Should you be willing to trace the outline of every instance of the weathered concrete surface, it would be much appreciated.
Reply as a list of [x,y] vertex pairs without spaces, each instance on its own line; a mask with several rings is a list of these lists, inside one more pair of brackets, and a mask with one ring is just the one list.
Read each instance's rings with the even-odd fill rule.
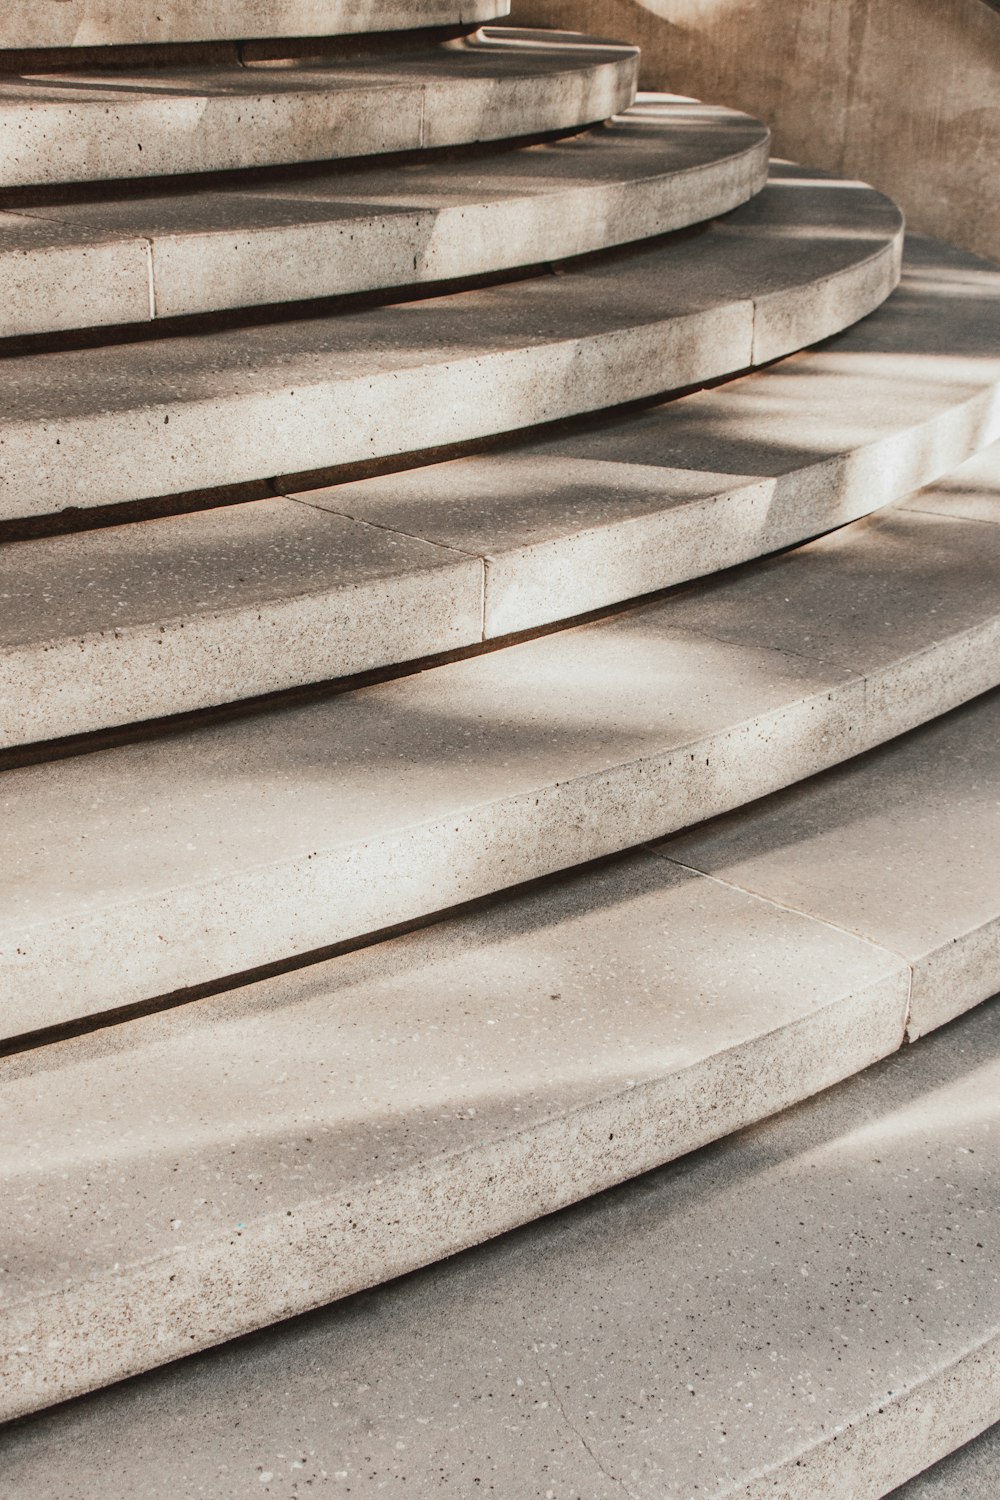
[[835,172],[863,177],[897,200],[913,227],[1000,260],[1000,198],[995,189],[1000,150],[1000,13],[978,0],[855,0],[831,6],[827,0],[739,0],[735,3],[699,0],[515,0],[513,19],[523,24],[578,26],[642,45],[642,86],[677,90],[744,109],[770,123],[778,152]]
[[994,1500],[997,1492],[997,1479],[1000,1474],[1000,1427],[996,1425],[892,1493],[891,1500]]
[[292,37],[396,30],[427,26],[483,22],[504,17],[509,13],[509,0],[283,0],[279,6],[272,0],[159,0],[155,5],[138,4],[133,0],[70,0],[41,4],[31,0],[0,0],[0,48],[83,47],[253,38]]
[[576,263],[571,271],[391,306],[102,347],[17,356],[0,369],[0,518],[12,519],[299,472],[485,436],[670,390],[757,364],[841,330],[879,305],[898,283],[903,223],[891,202],[855,184],[813,180],[793,166],[777,165],[767,188],[753,202],[703,228]]
[[1000,978],[1000,697],[993,693],[891,745],[716,823],[658,846],[664,856],[847,930],[904,957],[914,970],[906,1033],[913,1040],[996,992]]
[[388,168],[336,166],[251,184],[243,179],[186,192],[64,201],[0,214],[0,336],[134,321],[461,278],[573,256],[666,233],[729,211],[761,189],[767,179],[768,131],[741,113],[662,96],[645,96],[641,104],[594,131],[543,144],[463,160],[434,158]]
[[630,107],[635,93],[637,54],[629,46],[595,42],[581,36],[497,28],[480,30],[471,37],[436,45],[424,41],[393,57],[353,58],[127,72],[0,75],[0,184],[7,187],[214,171],[397,152],[571,129],[606,119]]
[[[970,450],[1000,434],[1000,276],[963,252],[912,243],[902,286],[877,312],[829,345],[719,388],[555,438],[527,440],[506,450],[300,494],[298,506],[277,499],[11,545],[0,550],[0,745],[22,744],[195,709],[420,657],[571,617],[748,560],[854,520],[960,464]],[[988,504],[1000,515],[1000,454],[989,452],[904,505],[983,520]]]
[[677,831],[838,763],[994,687],[1000,679],[1000,527],[904,511],[868,520],[753,568],[594,624],[313,703],[3,774],[3,1033],[22,1033],[290,958]]
[[761,1500],[874,1500],[997,1420],[1000,1383],[997,1224],[1000,1213],[1000,1009],[995,1003],[805,1105],[639,1180],[444,1264],[268,1332],[27,1421],[5,1432],[4,1477],[7,1500],[121,1500],[202,1497],[400,1494],[467,1500],[471,1494],[562,1500]]
[[46,1405],[397,1275],[572,1202],[768,1114],[884,1057],[901,1044],[910,973],[901,960],[847,935],[645,854],[462,919],[203,1003],[0,1061],[0,1198],[4,1227],[4,1295],[0,1320],[0,1419]]

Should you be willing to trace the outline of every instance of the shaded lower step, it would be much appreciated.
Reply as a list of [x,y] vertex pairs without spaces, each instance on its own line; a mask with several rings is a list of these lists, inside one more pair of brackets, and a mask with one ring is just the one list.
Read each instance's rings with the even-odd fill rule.
[[269,0],[160,0],[155,6],[136,5],[133,0],[68,0],[43,6],[25,5],[23,0],[0,0],[0,48],[21,49],[109,46],[235,39],[309,36],[382,31],[489,21],[509,14],[509,0],[286,0],[278,7]]
[[892,1494],[892,1500],[972,1500],[994,1500],[996,1492],[996,1478],[1000,1470],[1000,1424],[994,1426],[924,1471]]
[[[607,872],[584,924],[555,909],[509,907],[510,926],[443,954],[446,931],[405,940],[424,949],[424,966],[389,960],[355,998],[317,982],[297,997],[243,995],[149,1021],[21,1059],[2,1096],[32,1133],[4,1162],[5,1209],[10,1214],[3,1391],[8,1413],[51,1402],[304,1308],[410,1264],[414,1252],[437,1255],[613,1182],[623,1154],[647,1165],[831,1080],[899,1045],[906,976],[891,957],[810,920],[650,859]],[[362,1487],[405,1480],[466,1496],[476,1475],[506,1495],[539,1494],[538,1474],[554,1474],[566,1495],[733,1496],[879,1496],[997,1419],[1000,1331],[995,1293],[1000,1011],[996,1003],[811,1104],[449,1265],[6,1434],[6,1494],[57,1492],[65,1454],[108,1495],[183,1422],[185,1465],[204,1444],[213,1462],[187,1481],[203,1493],[238,1494],[243,1474],[325,1470]],[[579,947],[586,926],[600,934],[597,951]],[[476,988],[484,965],[492,993],[484,1006]],[[81,1465],[88,1431],[100,1457]],[[74,1423],[74,1445],[57,1440],[65,1420]],[[116,1454],[113,1431],[128,1434],[129,1451]],[[423,1173],[406,1166],[423,1149]]]
[[679,830],[847,759],[995,686],[1000,680],[1000,527],[922,512],[890,511],[768,562],[590,625],[313,703],[4,773],[0,781],[3,834],[3,1032],[16,1035],[310,953]]
[[[557,438],[524,440],[508,450],[298,495],[107,529],[0,547],[0,746],[18,745],[186,711],[412,660],[558,621],[739,563],[855,519],[956,467],[972,450],[1000,434],[1000,273],[949,247],[910,241],[902,286],[876,313],[826,346],[720,388]],[[1000,518],[1000,453],[987,453],[956,473],[946,494]]]
[[0,336],[121,323],[469,277],[577,255],[665,233],[729,211],[762,188],[767,176],[768,129],[740,113],[661,96],[646,96],[641,105],[587,134],[468,160],[424,161],[388,169],[319,167],[313,173],[258,183],[241,180],[189,192],[58,202],[0,213]]
[[472,439],[655,394],[765,362],[844,328],[879,305],[898,282],[903,220],[891,202],[868,189],[777,165],[768,188],[732,215],[680,236],[578,262],[567,273],[374,309],[102,347],[14,356],[0,362],[1,521],[312,470]]
[[469,37],[434,44],[423,37],[393,57],[288,60],[223,67],[0,76],[0,184],[4,187],[173,175],[382,154],[572,129],[598,122],[627,109],[635,95],[638,49],[564,33],[487,27]]

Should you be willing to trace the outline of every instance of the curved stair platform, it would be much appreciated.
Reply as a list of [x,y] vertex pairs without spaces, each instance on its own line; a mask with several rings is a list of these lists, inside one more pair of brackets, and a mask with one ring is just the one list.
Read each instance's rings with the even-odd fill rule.
[[63,0],[57,4],[28,4],[23,0],[0,0],[0,49],[79,48],[261,38],[320,36],[476,24],[503,18],[510,12],[509,0],[283,0],[279,7],[270,0],[167,0],[152,6],[135,4],[133,0]]
[[0,76],[0,187],[167,176],[374,155],[569,130],[598,122],[626,110],[635,97],[638,50],[564,33],[485,28],[469,37],[401,46],[395,55],[250,62],[218,67]]
[[1,519],[10,520],[309,471],[477,438],[683,387],[766,362],[840,330],[880,305],[899,280],[902,218],[889,200],[857,184],[811,179],[798,168],[778,165],[763,193],[725,218],[677,237],[577,262],[569,272],[391,306],[95,348],[18,355],[3,362]]
[[[0,1323],[5,1417],[79,1393],[402,1273],[599,1191],[801,1100],[896,1050],[914,1024],[937,1024],[974,1005],[1000,983],[1000,695],[992,694],[929,727],[723,823],[720,837],[745,854],[712,877],[689,868],[706,846],[699,834],[560,880],[413,934],[189,1006],[3,1059],[2,1117],[33,1122],[27,1135],[8,1128],[2,1162],[7,1293]],[[918,892],[923,933],[901,939],[894,913],[906,912],[915,869],[933,871],[950,891],[937,910]],[[823,892],[788,885],[788,857],[820,829]],[[817,1239],[806,1264],[825,1298],[836,1296],[818,1250],[837,1220],[820,1207],[792,1218]],[[938,1095],[927,1119],[940,1139],[997,1096],[980,1077],[969,1115]],[[908,1140],[861,1124],[874,1172]],[[774,1243],[730,1207],[719,1211],[753,1256]],[[799,1337],[839,1339],[845,1328],[791,1318]],[[884,1074],[852,1085],[856,1096],[884,1099]],[[907,1367],[879,1398],[908,1389],[916,1372]],[[903,1270],[893,1264],[893,1283],[913,1295]],[[903,1069],[921,1076],[923,1049]],[[630,1257],[614,1235],[619,1270]],[[698,1173],[697,1157],[675,1170]],[[982,1023],[996,1031],[996,1005]]]
[[270,183],[238,180],[189,191],[51,202],[0,213],[0,337],[144,321],[203,312],[466,278],[583,254],[672,231],[728,212],[762,189],[767,178],[768,130],[744,114],[667,96],[645,96],[635,108],[586,134],[470,159],[420,160],[390,168],[324,166],[307,175],[275,174]]
[[2,782],[4,837],[3,1032],[16,1036],[310,954],[690,826],[838,763],[982,693],[1000,682],[1000,526],[902,510],[859,522],[796,551],[595,623],[314,702],[58,761],[9,770]]
[[[948,247],[910,240],[901,288],[873,315],[826,346],[727,385],[563,436],[525,439],[506,450],[282,498],[4,546],[0,551],[0,746],[11,747],[189,711],[459,649],[596,610],[743,562],[849,522],[939,478],[1000,432],[1000,272]],[[1000,488],[1000,457],[988,453],[967,471],[981,510]],[[911,503],[960,505],[964,469],[949,484]]]

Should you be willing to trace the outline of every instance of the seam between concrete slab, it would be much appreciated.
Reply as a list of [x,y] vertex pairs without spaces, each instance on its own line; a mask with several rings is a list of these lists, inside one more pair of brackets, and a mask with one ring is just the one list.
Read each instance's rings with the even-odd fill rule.
[[864,943],[884,956],[898,960],[907,969],[908,981],[901,1045],[907,1040],[912,1012],[912,999],[915,965],[904,954],[864,934],[791,903],[781,901],[749,886],[743,885],[664,853],[656,845],[649,843],[640,847],[653,856],[678,868],[710,880],[732,891],[747,895],[779,910],[785,911],[821,925]]
[[980,524],[987,526],[994,526],[1000,523],[1000,518],[995,520],[988,517],[959,514],[950,509],[936,509],[932,507],[925,507],[907,504],[899,506],[900,514],[912,513],[932,516],[936,519],[965,523]]

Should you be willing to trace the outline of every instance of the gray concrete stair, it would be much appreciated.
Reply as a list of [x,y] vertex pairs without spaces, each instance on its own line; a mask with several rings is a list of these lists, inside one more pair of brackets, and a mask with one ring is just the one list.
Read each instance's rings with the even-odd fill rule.
[[266,182],[238,176],[185,192],[172,183],[153,193],[55,198],[0,212],[0,338],[99,325],[138,323],[190,314],[472,277],[573,256],[666,233],[729,211],[762,189],[767,175],[768,129],[743,114],[666,96],[644,96],[639,104],[593,131],[523,148],[461,158],[429,154],[387,169],[365,162],[316,168],[307,174],[272,173]]
[[128,71],[0,74],[0,186],[6,187],[197,173],[382,154],[575,129],[616,115],[633,103],[639,57],[635,48],[592,41],[572,34],[527,32],[512,28],[484,28],[470,36],[441,42],[400,43],[398,53],[339,58],[335,47],[326,57]]
[[[33,1127],[1,1160],[5,1202],[18,1227],[8,1252],[3,1339],[5,1414],[28,1410],[311,1307],[511,1227],[734,1130],[901,1046],[910,969],[894,952],[658,856],[641,855],[463,920],[202,1004],[5,1060],[2,1110]],[[517,1441],[491,1449],[499,1492],[537,1494],[544,1451],[566,1483],[582,1481],[597,1449],[633,1494],[762,1495],[765,1482],[780,1494],[879,1496],[990,1422],[997,1353],[995,1270],[987,1242],[995,1205],[997,1004],[811,1105],[459,1263],[331,1312],[268,1337],[275,1364],[244,1346],[215,1358],[203,1379],[190,1361],[160,1378],[166,1404],[231,1402],[225,1369],[256,1370],[262,1399],[281,1365],[286,1419],[324,1391],[322,1433],[351,1474],[356,1419],[368,1434],[368,1480],[412,1477],[417,1494],[430,1493],[425,1423],[464,1423],[450,1441],[453,1494],[467,1493],[477,1443],[497,1435],[489,1381],[500,1379],[535,1413]],[[905,742],[899,783],[893,746],[870,760],[881,789],[898,797],[906,827],[886,847],[909,858],[916,836],[930,865],[949,816],[933,793],[928,817],[911,800],[922,774],[939,787],[941,749],[973,756],[959,792],[997,821],[996,696]],[[15,1429],[6,1446],[6,1484],[61,1470],[58,1419]],[[141,1384],[75,1408],[79,1432],[93,1432],[143,1398]],[[527,1338],[542,1339],[545,1394],[505,1340],[528,1308]],[[384,1382],[414,1380],[404,1347],[452,1378],[421,1381],[411,1417]],[[549,1431],[548,1403],[577,1408],[590,1437],[583,1447]],[[617,1385],[590,1384],[600,1366],[648,1409],[638,1422],[622,1412]],[[909,878],[903,863],[866,883],[873,900]],[[342,1339],[356,1324],[365,1354],[357,1379]],[[980,847],[980,875],[996,874],[996,840]],[[375,1438],[382,1415],[405,1448]],[[960,994],[966,975],[956,962],[949,981]]]
[[[985,263],[942,246],[911,241],[901,287],[878,311],[828,345],[727,385],[556,437],[526,438],[504,450],[290,496],[8,545],[0,553],[0,745],[7,747],[181,713],[464,648],[621,602],[779,549],[853,520],[939,478],[1000,434],[1000,275]],[[958,514],[961,495],[977,498],[973,518],[995,517],[998,459],[989,453],[913,504],[947,504]]]
[[510,10],[509,0],[283,0],[279,7],[267,0],[167,0],[154,6],[137,5],[131,0],[60,0],[60,4],[26,5],[23,0],[0,0],[0,49],[81,48],[210,41],[231,39],[318,36],[401,30],[420,27],[476,24],[505,17]]
[[[239,1494],[319,1488],[519,1497],[881,1495],[997,1419],[996,1261],[983,1222],[995,1192],[990,1155],[994,1007],[964,1016],[999,987],[1000,504],[998,271],[948,248],[915,241],[899,288],[902,216],[872,189],[777,162],[761,192],[766,128],[695,101],[634,99],[636,49],[583,37],[475,27],[499,5],[427,0],[409,9],[289,1],[279,25],[249,0],[138,11],[71,0],[32,26],[0,0],[0,572],[0,1121],[0,1408],[4,1495]],[[278,1332],[235,1402],[225,1379],[185,1430],[191,1470],[143,1391],[184,1415],[187,1372],[139,1373],[510,1232],[515,1239],[322,1316],[348,1340],[299,1366]],[[74,1396],[84,1445],[64,1461],[60,1417],[29,1414]],[[461,1311],[400,1298],[468,1275]],[[140,1470],[104,1433],[142,1410]],[[519,1229],[677,1157],[666,1176]],[[359,1305],[365,1375],[350,1379]],[[96,1398],[83,1393],[136,1373],[140,1382]],[[421,1349],[417,1376],[392,1340]]]
[[575,262],[567,272],[393,305],[79,349],[13,355],[1,365],[3,398],[0,432],[5,457],[0,520],[25,518],[314,470],[482,437],[665,392],[763,363],[841,330],[879,305],[899,281],[902,217],[885,197],[857,185],[811,179],[799,168],[777,165],[767,188],[751,203],[691,233]]
[[995,686],[1000,680],[1000,527],[905,509],[856,523],[793,552],[591,624],[369,687],[4,773],[0,786],[5,851],[2,949],[6,975],[3,1029],[7,1037],[48,1027],[298,957],[665,835],[748,802],[862,752]]

